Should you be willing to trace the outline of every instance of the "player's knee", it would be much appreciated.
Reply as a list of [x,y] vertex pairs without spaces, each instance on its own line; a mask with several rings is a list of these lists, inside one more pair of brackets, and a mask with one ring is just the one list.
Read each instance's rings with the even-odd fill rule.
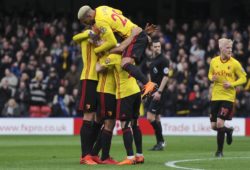
[[121,125],[122,129],[126,129],[131,127],[131,121],[127,121],[129,120],[125,121],[121,121]]
[[156,119],[155,120],[155,115],[149,112],[147,114],[147,120],[151,122],[155,121]]
[[217,122],[217,128],[221,128],[224,127],[224,123],[221,122]]
[[211,125],[211,129],[216,130],[217,130],[217,126],[215,125]]
[[104,127],[104,129],[109,131],[113,131],[115,124],[115,120],[107,119],[109,120],[105,120]]
[[91,112],[93,113],[85,113],[83,119],[83,120],[92,121],[94,120],[94,117],[95,113]]
[[219,118],[217,120],[217,128],[221,128],[224,127],[224,123],[225,121]]
[[131,126],[134,127],[138,126],[138,121],[139,120],[135,119],[131,121]]

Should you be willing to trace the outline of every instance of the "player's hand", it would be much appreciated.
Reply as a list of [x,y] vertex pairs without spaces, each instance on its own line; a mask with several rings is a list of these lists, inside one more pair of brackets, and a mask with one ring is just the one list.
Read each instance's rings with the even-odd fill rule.
[[161,95],[157,90],[154,94],[153,92],[152,98],[153,96],[153,100],[159,101],[161,97]]
[[150,34],[156,31],[157,30],[157,26],[156,25],[147,23],[144,29],[147,34]]
[[96,64],[96,72],[100,72],[104,70],[103,66],[98,62]]
[[231,87],[232,86],[230,82],[224,82],[223,85],[224,88],[227,89]]

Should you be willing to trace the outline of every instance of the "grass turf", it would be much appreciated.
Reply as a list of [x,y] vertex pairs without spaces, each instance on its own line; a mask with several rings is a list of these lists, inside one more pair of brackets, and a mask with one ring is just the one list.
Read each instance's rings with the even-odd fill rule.
[[[166,137],[168,145],[164,151],[147,151],[155,144],[155,140],[153,136],[143,136],[143,145],[145,160],[144,164],[128,166],[102,165],[88,166],[79,164],[80,151],[79,136],[0,136],[0,170],[16,169],[31,170],[60,170],[95,169],[109,170],[122,169],[141,169],[145,170],[176,169],[174,168],[168,167],[164,164],[169,161],[192,159],[203,159],[198,161],[182,162],[177,163],[175,165],[190,168],[216,170],[236,170],[238,169],[245,170],[249,169],[250,155],[250,138],[244,137],[235,137],[232,145],[228,147],[225,143],[224,154],[224,158],[220,159],[214,159],[214,153],[216,149],[216,137],[191,137],[186,136],[178,137],[174,136]],[[123,144],[122,136],[114,136],[112,143],[111,154],[116,160],[120,161],[125,158],[125,150]]]

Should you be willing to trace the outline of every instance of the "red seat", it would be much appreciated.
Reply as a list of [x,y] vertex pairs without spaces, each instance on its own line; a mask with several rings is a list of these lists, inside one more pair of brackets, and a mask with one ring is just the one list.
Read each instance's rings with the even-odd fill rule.
[[30,106],[29,111],[30,114],[35,113],[41,113],[41,108],[38,106]]
[[48,106],[43,106],[42,105],[41,110],[42,117],[48,117],[51,113],[52,112],[50,107]]

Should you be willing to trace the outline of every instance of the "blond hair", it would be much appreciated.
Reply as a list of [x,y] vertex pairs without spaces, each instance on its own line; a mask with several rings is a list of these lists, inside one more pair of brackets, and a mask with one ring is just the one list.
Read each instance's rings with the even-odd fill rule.
[[224,38],[222,38],[218,40],[219,44],[219,48],[221,48],[227,44],[232,45],[233,43],[234,42],[230,39]]

